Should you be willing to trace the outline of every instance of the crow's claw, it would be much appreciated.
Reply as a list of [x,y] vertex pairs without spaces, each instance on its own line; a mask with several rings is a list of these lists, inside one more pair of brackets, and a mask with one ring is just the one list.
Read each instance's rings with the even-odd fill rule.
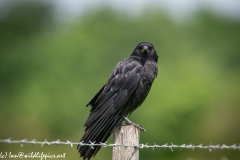
[[146,128],[145,130],[140,124],[137,124],[131,121],[127,118],[123,116],[121,117],[124,119],[126,123],[134,126],[142,131],[146,132]]

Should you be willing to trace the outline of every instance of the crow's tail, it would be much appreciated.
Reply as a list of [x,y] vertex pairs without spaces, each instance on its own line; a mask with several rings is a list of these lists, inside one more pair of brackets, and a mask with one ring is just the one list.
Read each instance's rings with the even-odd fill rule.
[[[86,127],[85,133],[81,139],[80,142],[88,143],[92,142],[100,144],[98,143],[102,142],[103,143],[107,141],[108,137],[109,138],[113,131],[113,129],[121,124],[123,120],[121,116],[119,115],[113,115],[109,117],[100,118],[94,121],[91,125]],[[84,146],[78,145],[77,148],[80,155],[84,160],[86,159],[90,160],[92,157],[96,155],[99,150],[100,150],[101,146],[94,146],[94,148],[93,150],[91,146]]]

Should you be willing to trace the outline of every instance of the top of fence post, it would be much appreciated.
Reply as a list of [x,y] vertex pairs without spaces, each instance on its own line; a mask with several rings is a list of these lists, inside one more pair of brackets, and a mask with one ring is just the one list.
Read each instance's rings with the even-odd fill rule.
[[[113,147],[112,158],[112,160],[139,160],[139,147],[135,147],[138,146],[139,146],[140,132],[140,130],[134,126],[132,125],[123,125],[123,126],[115,128],[114,131],[113,137],[114,139],[114,143],[118,145],[119,143],[119,146]],[[125,147],[125,146],[129,146],[130,147]]]

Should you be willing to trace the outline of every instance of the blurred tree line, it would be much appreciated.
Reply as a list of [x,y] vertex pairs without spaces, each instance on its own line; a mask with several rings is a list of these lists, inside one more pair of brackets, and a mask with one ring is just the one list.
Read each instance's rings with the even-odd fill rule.
[[[239,44],[240,30],[240,21],[218,17],[205,10],[198,13],[190,19],[179,22],[175,22],[161,11],[157,11],[149,13],[147,9],[140,16],[130,17],[122,13],[118,13],[108,8],[102,8],[97,11],[91,11],[73,22],[66,24],[58,24],[53,17],[52,7],[49,3],[32,2],[14,3],[0,11],[0,124],[1,128],[0,138],[26,139],[49,140],[66,140],[79,141],[84,131],[83,125],[89,113],[89,108],[84,108],[87,102],[107,80],[109,75],[117,62],[129,56],[137,43],[141,41],[148,41],[153,43],[159,55],[159,74],[148,97],[142,106],[133,113],[130,118],[135,122],[139,123],[147,129],[147,133],[142,133],[140,143],[159,144],[171,143],[176,144],[228,144],[240,143],[239,115],[240,111],[240,48]],[[153,151],[149,149],[141,149],[140,154],[140,159],[211,159],[216,160],[224,158],[235,159],[240,156],[239,151],[218,150],[210,152],[206,150],[169,150],[157,149]],[[26,145],[22,148],[17,145],[10,145],[0,144],[0,151],[18,152],[22,150],[26,153],[34,151],[60,154],[65,152],[67,159],[78,158],[77,150],[68,146],[47,146],[43,147]],[[101,149],[95,159],[111,159],[111,147]]]

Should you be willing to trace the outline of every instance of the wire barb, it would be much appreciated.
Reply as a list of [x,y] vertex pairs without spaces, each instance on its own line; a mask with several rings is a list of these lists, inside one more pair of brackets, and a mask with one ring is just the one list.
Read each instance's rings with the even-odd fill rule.
[[13,140],[10,138],[6,139],[0,139],[0,143],[15,144],[20,144],[21,148],[22,147],[26,144],[36,145],[40,145],[42,147],[46,145],[55,145],[53,146],[62,145],[68,145],[72,147],[75,145],[86,146],[90,146],[93,150],[95,146],[108,147],[116,147],[120,146],[125,147],[135,147],[141,149],[147,148],[151,148],[154,150],[157,148],[162,148],[165,150],[166,148],[171,150],[172,151],[175,149],[179,148],[180,150],[185,149],[193,149],[191,150],[198,149],[207,149],[211,152],[214,149],[222,149],[220,150],[226,149],[237,150],[237,148],[240,152],[240,144],[226,145],[225,144],[219,145],[221,144],[213,145],[211,144],[207,146],[208,145],[204,146],[203,144],[196,145],[190,144],[188,145],[184,144],[180,145],[176,145],[172,143],[170,144],[158,145],[154,143],[153,145],[148,145],[148,143],[144,144],[135,145],[131,145],[113,144],[107,144],[107,142],[102,143],[104,142],[97,143],[89,141],[89,143],[79,142],[72,142],[68,140],[65,142],[59,140],[61,139],[59,139],[55,141],[49,141],[46,139],[43,141],[37,141],[36,139],[30,140],[25,139],[19,140]]

